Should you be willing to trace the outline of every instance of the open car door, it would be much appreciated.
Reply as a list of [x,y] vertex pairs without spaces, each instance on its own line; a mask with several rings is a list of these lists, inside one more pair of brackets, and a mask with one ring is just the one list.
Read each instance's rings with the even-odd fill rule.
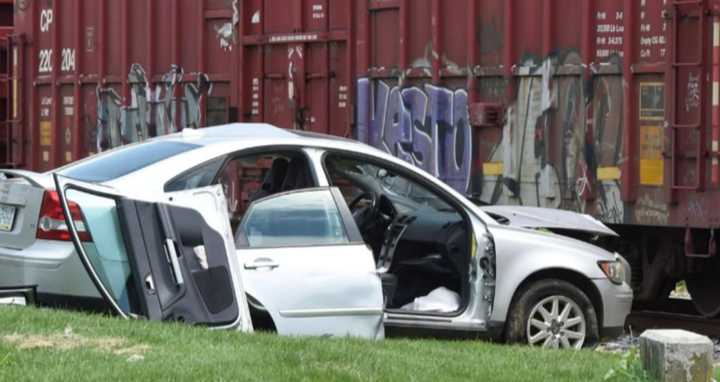
[[277,194],[254,201],[245,214],[236,233],[236,245],[243,267],[243,279],[254,308],[265,310],[270,315],[279,334],[349,336],[377,339],[384,337],[383,312],[383,295],[372,252],[363,241],[355,222],[338,188],[313,188]]
[[95,285],[112,308],[122,317],[142,317],[153,320],[179,321],[219,328],[235,328],[249,332],[252,327],[230,228],[225,198],[219,186],[182,192],[170,197],[170,202],[144,201],[131,199],[102,186],[76,181],[53,174],[68,229],[77,252]]

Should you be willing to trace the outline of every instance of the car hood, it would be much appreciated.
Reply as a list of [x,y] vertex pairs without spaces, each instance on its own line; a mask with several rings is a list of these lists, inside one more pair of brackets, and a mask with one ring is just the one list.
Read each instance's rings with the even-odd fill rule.
[[484,206],[480,208],[502,224],[506,224],[512,226],[533,229],[558,229],[596,234],[606,236],[618,236],[618,234],[601,222],[590,215],[555,209],[537,207],[515,206]]
[[550,232],[505,225],[493,225],[488,227],[493,237],[498,248],[512,249],[522,251],[530,249],[544,253],[551,253],[562,252],[575,254],[580,256],[591,258],[595,261],[608,260],[614,260],[616,255],[598,246],[566,236],[561,235]]

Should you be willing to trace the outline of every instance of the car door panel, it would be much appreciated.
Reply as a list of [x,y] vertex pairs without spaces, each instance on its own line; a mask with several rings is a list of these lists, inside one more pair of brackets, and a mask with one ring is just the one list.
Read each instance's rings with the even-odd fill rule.
[[[152,274],[155,291],[148,296],[148,309],[159,309],[152,316],[160,317],[164,320],[191,320],[188,316],[203,317],[205,307],[214,321],[230,323],[238,314],[228,262],[217,255],[209,257],[207,267],[201,266],[192,248],[203,245],[206,253],[224,253],[224,240],[218,232],[204,226],[202,215],[195,209],[172,207],[162,204],[125,200],[121,200],[121,221],[124,221],[128,237],[143,239],[132,240],[128,243],[133,254],[143,254],[134,258],[140,275]],[[152,256],[165,253],[167,256]]]
[[[238,248],[238,255],[243,265],[243,279],[248,292],[253,298],[261,303],[271,316],[279,334],[353,336],[381,339],[384,335],[382,290],[372,253],[363,241],[338,189],[321,188],[296,191],[272,196],[253,203],[240,226],[241,236],[245,238]],[[313,202],[323,207],[311,212]],[[265,226],[260,222],[263,218],[272,224]],[[277,203],[277,212],[267,205]]]
[[[239,328],[248,331],[251,327],[243,290],[229,228],[227,212],[214,208],[223,197],[219,186],[207,190],[205,199],[196,196],[192,205],[182,205],[130,199],[103,187],[74,181],[55,175],[56,184],[72,239],[83,264],[103,296],[121,316],[141,316],[154,320],[174,320],[220,328]],[[78,214],[82,214],[82,223],[78,223]],[[174,199],[183,199],[182,195],[176,195]],[[197,255],[201,251],[205,258]],[[216,199],[214,203],[207,202]]]
[[248,293],[262,303],[274,319],[279,334],[323,335],[327,334],[358,336],[376,338],[382,326],[382,298],[380,281],[376,273],[371,252],[363,245],[308,247],[239,250],[239,254],[244,261],[243,279],[246,283]]
[[[244,285],[241,275],[241,267],[238,259],[235,255],[236,251],[228,214],[228,200],[225,196],[221,186],[210,186],[201,188],[169,193],[166,196],[170,204],[187,207],[192,206],[202,210],[207,225],[206,230],[209,228],[223,234],[224,253],[233,254],[228,259],[228,266],[227,271],[238,278],[238,286],[235,290],[235,297],[242,312],[241,316],[245,318],[242,322],[242,331],[251,331],[252,327]],[[208,279],[213,280],[220,271],[218,261],[211,263],[212,258],[208,258],[206,247],[194,247],[192,253],[202,265],[215,270],[206,275]],[[185,235],[193,235],[193,231],[185,227],[179,232]]]

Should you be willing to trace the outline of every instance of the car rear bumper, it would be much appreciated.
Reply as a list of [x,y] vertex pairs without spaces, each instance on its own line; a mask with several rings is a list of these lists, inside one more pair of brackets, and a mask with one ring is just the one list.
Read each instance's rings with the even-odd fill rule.
[[614,284],[606,279],[593,280],[593,281],[601,295],[603,304],[603,310],[602,314],[603,320],[601,324],[602,332],[603,337],[616,337],[622,334],[626,319],[632,309],[633,295],[632,289],[625,283],[621,285]]
[[5,248],[0,248],[0,288],[20,286],[35,286],[38,295],[70,296],[95,299],[102,298],[89,277],[73,247],[72,243],[68,242],[41,240],[36,240],[31,246],[22,250],[16,250]]

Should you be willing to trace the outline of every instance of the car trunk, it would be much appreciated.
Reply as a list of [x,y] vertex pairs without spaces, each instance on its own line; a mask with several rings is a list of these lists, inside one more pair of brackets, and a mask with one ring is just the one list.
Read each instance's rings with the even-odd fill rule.
[[45,189],[42,184],[44,176],[36,173],[21,171],[5,171],[0,174],[0,209],[0,247],[21,250],[27,248],[35,242],[38,225],[38,219],[43,200]]

